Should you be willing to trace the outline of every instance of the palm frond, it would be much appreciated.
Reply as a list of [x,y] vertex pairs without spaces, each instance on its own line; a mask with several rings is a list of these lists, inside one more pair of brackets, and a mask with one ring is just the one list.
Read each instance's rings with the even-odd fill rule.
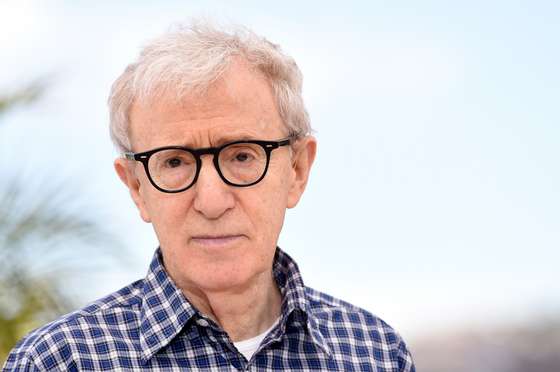
[[38,100],[43,94],[46,88],[46,83],[44,79],[40,79],[35,81],[20,89],[14,92],[8,94],[0,95],[0,115],[6,112],[10,109],[22,104],[22,105],[29,104]]

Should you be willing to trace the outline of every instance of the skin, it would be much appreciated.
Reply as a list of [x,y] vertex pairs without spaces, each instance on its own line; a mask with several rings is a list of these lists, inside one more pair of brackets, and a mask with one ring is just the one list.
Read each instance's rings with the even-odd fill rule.
[[[271,326],[280,314],[281,295],[272,276],[272,264],[278,237],[282,227],[286,209],[295,207],[304,192],[316,151],[316,140],[310,135],[298,140],[291,149],[287,146],[272,151],[268,172],[261,182],[253,186],[243,188],[228,186],[220,178],[212,163],[212,155],[203,156],[203,164],[197,183],[186,191],[175,194],[162,193],[151,185],[140,163],[119,158],[114,162],[116,172],[128,188],[143,220],[152,223],[160,244],[165,267],[170,276],[193,305],[220,324],[233,341],[248,339],[261,333]],[[154,99],[148,104],[134,104],[131,108],[129,133],[133,151],[140,152],[166,145],[181,145],[195,148],[215,146],[237,139],[277,140],[286,137],[288,132],[279,115],[270,84],[260,73],[252,70],[244,60],[236,58],[218,81],[214,82],[203,96],[188,96],[179,103],[165,96]]]

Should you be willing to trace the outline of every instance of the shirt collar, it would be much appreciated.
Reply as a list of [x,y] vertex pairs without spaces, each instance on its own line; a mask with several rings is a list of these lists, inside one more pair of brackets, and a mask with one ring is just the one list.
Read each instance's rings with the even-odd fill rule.
[[324,352],[330,356],[331,351],[326,339],[323,335],[319,327],[318,319],[314,314],[306,294],[306,288],[297,264],[290,256],[278,247],[276,250],[273,266],[273,272],[275,279],[283,297],[281,315],[284,329],[289,316],[295,312],[300,314],[303,318],[306,329],[309,333],[314,343]]
[[[158,247],[153,257],[143,287],[143,299],[140,318],[140,342],[142,350],[142,362],[146,362],[161,349],[168,345],[171,341],[185,326],[194,315],[201,315],[190,303],[168,275],[163,265],[161,252]],[[305,287],[297,264],[291,257],[279,248],[277,247],[273,264],[273,273],[282,296],[281,322],[284,328],[289,316],[296,311],[303,316],[306,328],[315,344],[327,354],[331,354],[327,341],[321,332],[306,295]]]
[[146,362],[157,352],[168,344],[183,328],[192,317],[197,314],[197,310],[187,301],[182,292],[174,283],[165,270],[162,260],[160,249],[158,247],[154,255],[144,282],[143,291],[143,299],[140,318],[140,342],[142,350],[142,361]]

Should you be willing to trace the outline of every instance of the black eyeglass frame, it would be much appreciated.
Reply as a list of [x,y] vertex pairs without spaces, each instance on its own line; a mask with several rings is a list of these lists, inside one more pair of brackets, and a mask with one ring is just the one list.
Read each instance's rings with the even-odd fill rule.
[[[238,187],[246,187],[254,185],[260,182],[266,175],[269,165],[271,153],[273,150],[290,144],[295,136],[290,136],[277,141],[253,140],[240,140],[226,143],[218,147],[210,147],[197,149],[193,149],[182,146],[168,146],[160,147],[140,153],[127,152],[123,153],[123,157],[129,160],[134,160],[142,163],[147,176],[151,184],[158,190],[165,193],[177,193],[185,191],[194,185],[198,179],[202,164],[201,156],[209,154],[213,155],[213,164],[222,181],[228,185]],[[246,143],[260,145],[266,153],[266,164],[262,175],[254,182],[247,184],[236,184],[231,182],[225,178],[220,169],[218,158],[219,153],[225,148],[231,145],[239,144]],[[157,185],[151,176],[148,165],[150,157],[156,153],[161,151],[170,149],[181,150],[191,153],[196,161],[196,172],[192,182],[185,187],[175,190],[166,190]]]

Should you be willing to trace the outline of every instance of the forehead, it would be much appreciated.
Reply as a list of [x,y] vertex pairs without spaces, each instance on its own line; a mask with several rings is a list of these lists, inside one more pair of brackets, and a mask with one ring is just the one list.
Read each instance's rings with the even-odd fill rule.
[[178,100],[174,94],[166,94],[143,103],[135,103],[131,108],[129,134],[134,151],[143,151],[151,148],[169,145],[185,145],[195,147],[215,146],[227,141],[243,138],[276,139],[283,136],[286,132],[279,114],[270,84],[264,76],[248,67],[246,63],[238,61],[231,64],[218,80],[211,84],[203,93],[198,94],[190,93]]

